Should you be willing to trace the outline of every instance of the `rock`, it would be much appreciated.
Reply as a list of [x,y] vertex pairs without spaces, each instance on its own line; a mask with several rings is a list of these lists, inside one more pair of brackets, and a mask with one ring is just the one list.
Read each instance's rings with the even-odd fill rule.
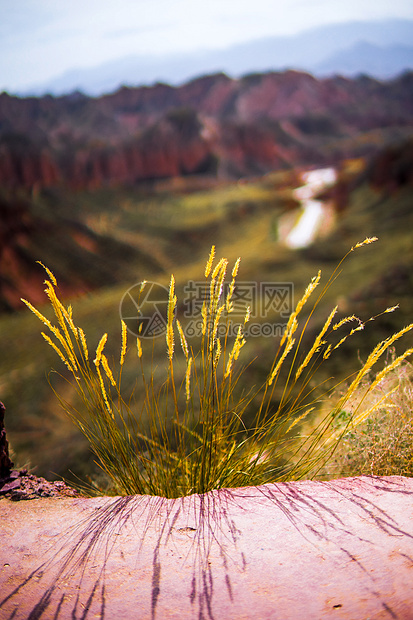
[[205,618],[309,620],[337,619],[358,620],[396,618],[400,620],[411,620],[413,605],[413,480],[401,477],[361,477],[322,482],[310,481],[270,484],[259,487],[228,489],[173,500],[146,496],[53,499],[40,499],[29,502],[0,501],[2,544],[0,548],[0,617],[5,618],[114,618],[148,620]]
[[4,404],[0,401],[0,481],[4,478],[8,477],[13,466],[13,463],[9,457],[8,444],[6,437],[6,432],[4,424],[5,411],[6,411]]
[[43,478],[28,473],[26,469],[20,471],[14,470],[8,478],[0,481],[0,494],[5,496],[13,501],[37,499],[41,497],[76,497],[80,495],[78,491],[61,481],[50,482]]
[[4,495],[15,489],[20,488],[21,482],[19,479],[15,479],[5,483],[1,486],[0,491],[0,495]]

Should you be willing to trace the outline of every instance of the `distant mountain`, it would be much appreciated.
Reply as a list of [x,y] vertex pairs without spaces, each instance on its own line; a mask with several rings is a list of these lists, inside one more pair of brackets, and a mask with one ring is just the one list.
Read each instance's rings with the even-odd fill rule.
[[318,27],[290,37],[271,37],[233,46],[224,50],[200,52],[184,55],[130,56],[87,69],[73,69],[44,84],[36,84],[24,94],[39,95],[47,93],[58,95],[65,94],[78,90],[95,97],[113,91],[121,85],[135,86],[149,84],[159,81],[177,85],[197,76],[218,72],[225,72],[235,78],[248,73],[292,68],[307,71],[317,76],[323,76],[343,73],[353,76],[366,72],[374,77],[382,79],[397,75],[407,69],[413,69],[413,21],[399,20],[388,20],[372,22],[355,22]]
[[413,47],[399,45],[395,46],[382,47],[369,43],[363,41],[358,43],[349,49],[343,50],[336,53],[316,66],[315,72],[319,75],[330,75],[334,73],[346,76],[353,76],[356,74],[365,74],[378,77],[382,79],[391,78],[399,72],[401,67],[413,67]]

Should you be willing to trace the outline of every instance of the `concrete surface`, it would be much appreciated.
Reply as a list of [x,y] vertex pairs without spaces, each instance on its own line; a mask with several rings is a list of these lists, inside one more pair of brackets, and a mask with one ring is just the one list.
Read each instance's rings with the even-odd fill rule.
[[362,477],[323,482],[306,481],[218,491],[174,500],[148,496],[48,499],[15,502],[0,499],[1,536],[0,557],[0,619],[53,618],[92,618],[153,620],[198,618],[219,620],[242,619],[320,620],[326,618],[359,620],[394,619],[413,620],[413,479],[398,477],[379,478]]

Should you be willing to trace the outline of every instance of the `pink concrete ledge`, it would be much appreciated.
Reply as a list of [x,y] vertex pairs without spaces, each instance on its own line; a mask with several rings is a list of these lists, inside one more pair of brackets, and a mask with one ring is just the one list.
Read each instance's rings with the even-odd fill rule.
[[255,619],[316,620],[327,618],[356,620],[397,619],[411,620],[413,616],[413,479],[398,477],[362,477],[324,482],[305,481],[217,491],[174,500],[148,496],[48,499],[16,502],[0,500],[1,534],[0,559],[0,619],[34,618],[57,619],[90,618],[153,620],[198,618],[221,620]]

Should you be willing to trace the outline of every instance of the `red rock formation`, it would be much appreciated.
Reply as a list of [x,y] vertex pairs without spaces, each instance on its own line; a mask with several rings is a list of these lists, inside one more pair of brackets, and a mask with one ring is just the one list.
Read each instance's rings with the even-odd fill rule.
[[361,132],[386,127],[412,131],[413,103],[413,72],[392,81],[383,83],[364,76],[354,80],[337,77],[321,81],[303,72],[287,71],[283,73],[255,74],[234,81],[223,74],[202,77],[177,88],[162,84],[138,88],[124,88],[95,100],[78,93],[58,98],[49,97],[21,99],[0,94],[0,185],[8,187],[48,187],[61,183],[77,188],[126,183],[200,173],[242,176],[264,172],[287,165],[323,164],[327,161],[371,153],[377,146],[377,140],[364,140]]

